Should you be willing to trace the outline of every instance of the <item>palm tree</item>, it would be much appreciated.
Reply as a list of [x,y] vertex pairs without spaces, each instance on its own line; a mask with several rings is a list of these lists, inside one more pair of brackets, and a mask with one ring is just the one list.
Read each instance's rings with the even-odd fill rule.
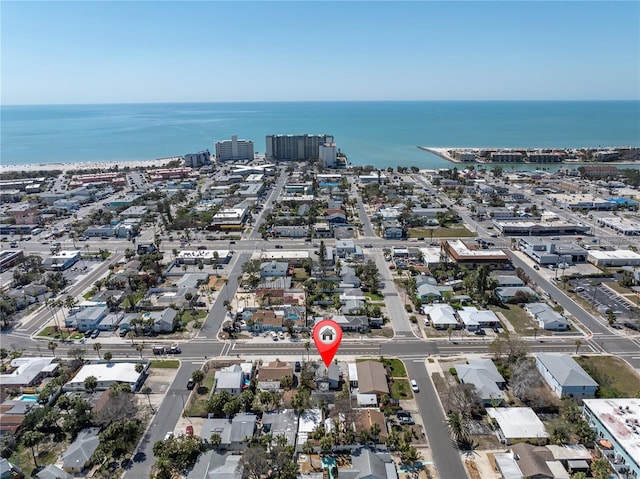
[[37,446],[41,443],[45,436],[42,432],[38,431],[26,431],[22,438],[22,442],[25,447],[29,447],[31,450],[35,467],[37,468],[38,466],[36,455]]
[[306,341],[304,345],[304,347],[307,353],[307,362],[309,362],[310,358],[309,359],[309,354],[311,345],[310,341]]
[[576,350],[575,349],[575,353],[577,356],[580,347],[582,344],[582,343],[578,338],[575,342]]
[[453,439],[458,445],[462,445],[468,442],[469,432],[469,427],[465,417],[462,413],[458,412],[451,412],[447,417],[447,425]]
[[57,347],[57,342],[55,341],[49,341],[48,345],[48,349],[52,351],[52,354],[54,358],[55,356],[55,350]]
[[194,370],[192,373],[192,379],[197,386],[199,386],[203,380],[205,375],[203,371],[198,369],[199,370]]
[[84,388],[89,392],[93,393],[97,387],[98,386],[98,382],[96,377],[94,376],[88,376],[84,381]]
[[98,342],[93,344],[93,348],[97,353],[99,359],[100,356],[100,349],[102,349],[102,344]]
[[138,343],[135,348],[139,353],[141,360],[142,358],[142,352],[144,349],[144,344],[142,343]]
[[149,406],[153,414],[155,412],[153,407],[150,401],[150,394],[152,391],[151,387],[147,385],[146,385],[142,388],[141,393],[146,395],[148,400]]
[[109,362],[108,363],[112,360],[113,356],[113,355],[110,351],[106,351],[108,352],[105,352],[103,357],[105,361]]

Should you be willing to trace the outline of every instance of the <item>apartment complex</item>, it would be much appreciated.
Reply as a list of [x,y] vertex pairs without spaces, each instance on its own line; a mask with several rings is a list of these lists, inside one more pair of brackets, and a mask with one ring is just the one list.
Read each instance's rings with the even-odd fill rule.
[[235,161],[248,160],[250,161],[254,159],[254,148],[253,141],[250,140],[238,139],[237,135],[233,135],[231,140],[220,141],[215,143],[215,153],[217,161]]
[[333,144],[334,140],[332,135],[314,135],[303,134],[299,135],[270,135],[266,136],[266,161],[301,161],[320,158],[320,147],[326,144]]

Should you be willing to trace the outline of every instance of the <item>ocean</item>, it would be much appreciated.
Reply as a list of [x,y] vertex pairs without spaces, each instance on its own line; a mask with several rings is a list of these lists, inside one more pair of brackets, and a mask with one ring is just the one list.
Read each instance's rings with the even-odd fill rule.
[[417,149],[418,145],[437,147],[573,147],[640,146],[640,101],[417,101],[413,102],[299,102],[148,104],[1,106],[0,164],[7,165],[104,161],[132,161],[171,157],[207,149],[214,153],[214,142],[229,139],[235,134],[240,138],[253,140],[256,152],[264,152],[266,134],[332,134],[338,146],[354,165],[370,164],[380,168],[415,165],[421,168],[446,167],[452,165],[434,155]]

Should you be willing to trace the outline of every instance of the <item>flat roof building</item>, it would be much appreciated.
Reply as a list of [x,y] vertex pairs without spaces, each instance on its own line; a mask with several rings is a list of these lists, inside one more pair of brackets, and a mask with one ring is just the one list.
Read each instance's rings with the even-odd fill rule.
[[549,437],[544,425],[531,408],[525,407],[509,407],[507,408],[486,408],[487,414],[498,427],[498,432],[501,439],[507,445],[523,442],[528,442],[534,444],[545,444]]
[[636,236],[640,235],[640,221],[633,220],[628,218],[617,216],[608,216],[606,217],[597,218],[597,224],[611,229],[626,236]]
[[237,135],[233,135],[230,140],[219,141],[215,143],[215,153],[217,161],[237,161],[248,160],[250,161],[254,159],[254,146],[253,141],[250,140],[238,139]]
[[627,475],[621,477],[640,477],[640,399],[620,398],[616,399],[584,399],[583,415],[588,422],[596,431],[597,444],[604,456],[609,462],[616,473],[627,471]]
[[447,240],[442,243],[442,248],[451,260],[458,264],[473,268],[483,265],[487,265],[495,268],[500,267],[510,262],[508,255],[503,251],[499,249],[493,249],[471,248],[461,240]]
[[327,144],[335,143],[332,135],[316,135],[303,134],[299,135],[266,135],[266,161],[302,161],[320,158],[320,146]]
[[602,250],[590,250],[587,259],[587,261],[597,266],[613,267],[622,266],[636,266],[640,265],[640,254],[630,250],[600,251]]

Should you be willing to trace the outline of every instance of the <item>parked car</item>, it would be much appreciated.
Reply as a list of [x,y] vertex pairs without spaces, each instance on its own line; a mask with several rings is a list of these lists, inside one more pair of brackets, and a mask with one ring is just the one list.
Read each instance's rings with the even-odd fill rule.
[[579,286],[575,288],[575,292],[582,292],[586,289],[584,287],[580,286]]
[[301,363],[298,361],[296,361],[294,367],[294,371],[297,372],[301,372]]
[[92,333],[91,337],[92,339],[96,339],[100,334],[101,332],[100,330],[96,330]]
[[414,379],[411,379],[410,382],[412,391],[417,393],[418,391],[419,393],[419,387],[417,383]]
[[187,425],[185,429],[185,432],[187,436],[193,436],[194,431],[193,426],[194,425]]
[[172,431],[170,431],[165,434],[164,441],[166,441],[173,437],[173,435],[174,435]]
[[533,268],[536,270],[539,270],[540,269],[539,265],[535,264],[534,264]]
[[278,338],[281,340],[284,340],[285,338],[284,332],[280,331],[278,334]]
[[486,335],[486,331],[483,329],[478,329],[474,331],[474,333],[475,335],[484,336]]

